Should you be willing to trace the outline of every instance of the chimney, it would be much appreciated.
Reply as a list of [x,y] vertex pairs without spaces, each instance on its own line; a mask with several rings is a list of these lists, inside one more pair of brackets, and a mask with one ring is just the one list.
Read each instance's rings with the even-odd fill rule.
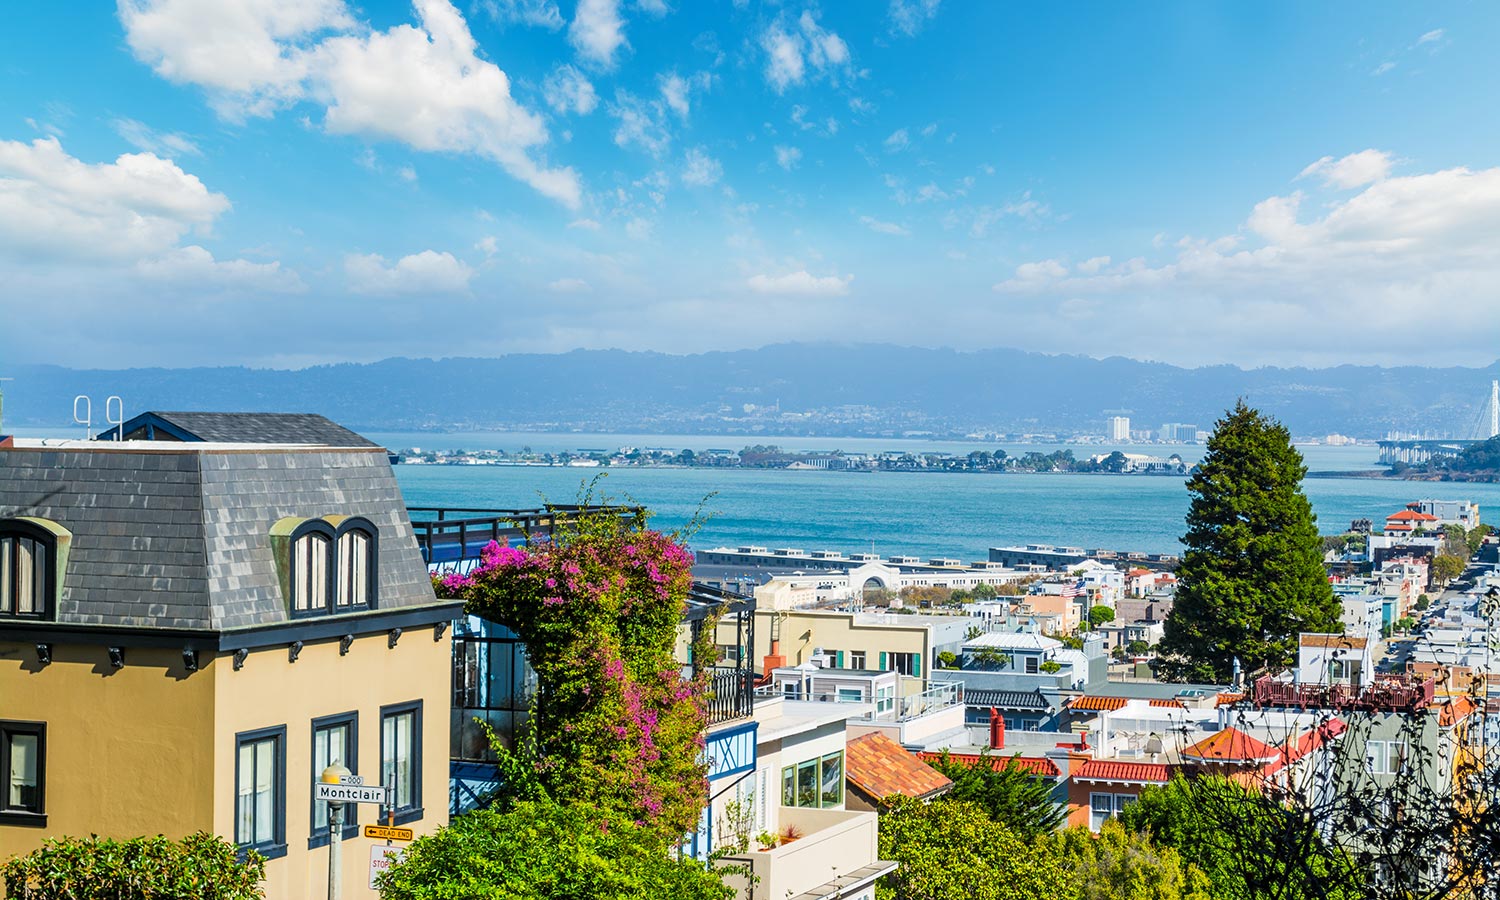
[[1005,746],[1005,722],[996,709],[992,707],[989,711],[990,716],[989,727],[989,748],[997,750],[1003,750]]
[[764,668],[763,673],[764,679],[770,680],[773,669],[787,666],[787,660],[785,656],[780,654],[780,644],[779,640],[772,640],[769,653],[764,657],[763,664]]

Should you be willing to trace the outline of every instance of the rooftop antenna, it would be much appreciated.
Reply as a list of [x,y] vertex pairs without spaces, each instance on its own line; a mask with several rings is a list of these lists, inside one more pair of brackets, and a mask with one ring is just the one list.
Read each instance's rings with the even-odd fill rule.
[[[74,423],[84,425],[84,440],[90,440],[92,435],[92,405],[90,396],[80,394],[75,396],[73,408]],[[80,404],[83,410],[83,414],[80,418]]]
[[[106,400],[106,422],[113,427],[114,433],[114,441],[123,441],[123,425],[125,418],[122,398],[117,395],[111,395]],[[111,416],[111,408],[116,411],[116,415]]]
[[[4,396],[3,389],[0,389],[0,434],[4,434],[3,427],[3,404]],[[8,377],[0,377],[0,383],[6,382],[15,380],[14,378]]]

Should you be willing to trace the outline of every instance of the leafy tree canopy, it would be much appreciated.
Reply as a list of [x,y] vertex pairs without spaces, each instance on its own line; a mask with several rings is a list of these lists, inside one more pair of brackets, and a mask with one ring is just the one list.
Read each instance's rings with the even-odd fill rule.
[[1089,611],[1089,621],[1091,626],[1095,627],[1115,621],[1116,615],[1115,610],[1108,606],[1100,604],[1092,607]]
[[1214,900],[1208,876],[1195,865],[1185,862],[1175,849],[1154,845],[1145,833],[1129,831],[1114,818],[1105,821],[1097,836],[1082,827],[1069,828],[1058,836],[1062,854],[1078,888],[1080,900]]
[[521,801],[508,812],[480,809],[456,817],[449,825],[410,844],[403,861],[381,877],[380,894],[384,900],[576,900],[730,900],[732,892],[717,875],[692,858],[677,859],[659,833],[620,815],[598,810]]
[[1217,900],[1358,900],[1362,895],[1359,875],[1350,860],[1326,846],[1318,831],[1319,822],[1272,799],[1221,777],[1202,777],[1188,780],[1178,775],[1165,787],[1149,787],[1120,814],[1120,822],[1127,830],[1148,832],[1157,845],[1176,849],[1183,861],[1201,869],[1211,883],[1210,895]]
[[1309,502],[1300,487],[1307,470],[1285,427],[1241,402],[1217,423],[1203,459],[1186,485],[1192,497],[1174,607],[1166,620],[1161,673],[1173,680],[1227,683],[1236,657],[1249,672],[1267,666],[1285,666],[1295,658],[1297,633],[1338,631],[1340,609],[1333,596],[1321,558],[1321,542]]
[[954,759],[945,751],[930,765],[954,782],[954,786],[947,796],[953,799],[978,805],[995,821],[1027,840],[1055,831],[1065,818],[1065,809],[1052,801],[1052,785],[1019,765],[1016,759],[992,756],[986,750],[973,765]]
[[886,799],[887,811],[880,820],[879,858],[899,861],[900,869],[884,878],[876,891],[881,900],[1069,900],[1076,895],[1056,844],[1048,838],[1029,844],[1003,825],[991,819],[979,805],[945,798],[929,803],[898,796]]

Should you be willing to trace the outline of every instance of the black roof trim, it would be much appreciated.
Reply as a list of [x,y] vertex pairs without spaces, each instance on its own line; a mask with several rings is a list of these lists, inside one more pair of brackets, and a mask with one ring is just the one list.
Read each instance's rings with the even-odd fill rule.
[[344,448],[370,448],[378,445],[321,415],[304,413],[194,412],[146,411],[98,435],[97,440],[112,440],[122,434],[126,439],[189,442],[211,442],[265,444],[311,444]]
[[1050,710],[1051,706],[1039,692],[977,689],[969,689],[964,692],[964,703],[970,706],[1043,711]]

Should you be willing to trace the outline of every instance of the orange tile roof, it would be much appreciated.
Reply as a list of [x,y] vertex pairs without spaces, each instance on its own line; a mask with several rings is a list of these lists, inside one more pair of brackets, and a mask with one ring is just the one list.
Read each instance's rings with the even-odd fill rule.
[[1432,515],[1419,512],[1413,510],[1407,509],[1391,515],[1387,517],[1387,522],[1398,521],[1436,521],[1437,517]]
[[1182,750],[1180,755],[1185,759],[1207,762],[1227,762],[1232,763],[1271,762],[1281,755],[1278,749],[1233,727],[1228,727]]
[[1304,647],[1363,649],[1367,646],[1367,639],[1343,635],[1321,634],[1303,634],[1300,638],[1300,645]]
[[1222,707],[1245,700],[1246,694],[1242,692],[1222,692],[1217,696],[1216,707]]
[[1087,760],[1072,773],[1073,779],[1086,780],[1164,784],[1170,780],[1170,767],[1165,764],[1103,760]]
[[1068,704],[1068,708],[1084,711],[1113,711],[1121,709],[1128,702],[1127,698],[1117,697],[1080,696],[1072,699]]
[[[982,759],[988,759],[995,768],[1002,768],[1012,763],[1018,767],[1035,775],[1056,778],[1062,773],[1055,763],[1045,757],[1003,756],[1003,751],[997,751],[994,754],[984,757],[978,754],[949,753],[949,760],[971,766],[978,763]],[[941,752],[919,751],[916,756],[925,761],[932,762],[941,758]]]
[[1463,720],[1479,708],[1479,703],[1469,696],[1460,696],[1442,704],[1438,723],[1442,727],[1450,727]]
[[1149,701],[1150,707],[1186,708],[1186,706],[1180,699],[1172,698],[1156,698]]
[[895,794],[916,798],[930,797],[946,790],[952,785],[952,781],[880,732],[873,732],[847,742],[845,775],[849,782],[867,796],[876,800]]

